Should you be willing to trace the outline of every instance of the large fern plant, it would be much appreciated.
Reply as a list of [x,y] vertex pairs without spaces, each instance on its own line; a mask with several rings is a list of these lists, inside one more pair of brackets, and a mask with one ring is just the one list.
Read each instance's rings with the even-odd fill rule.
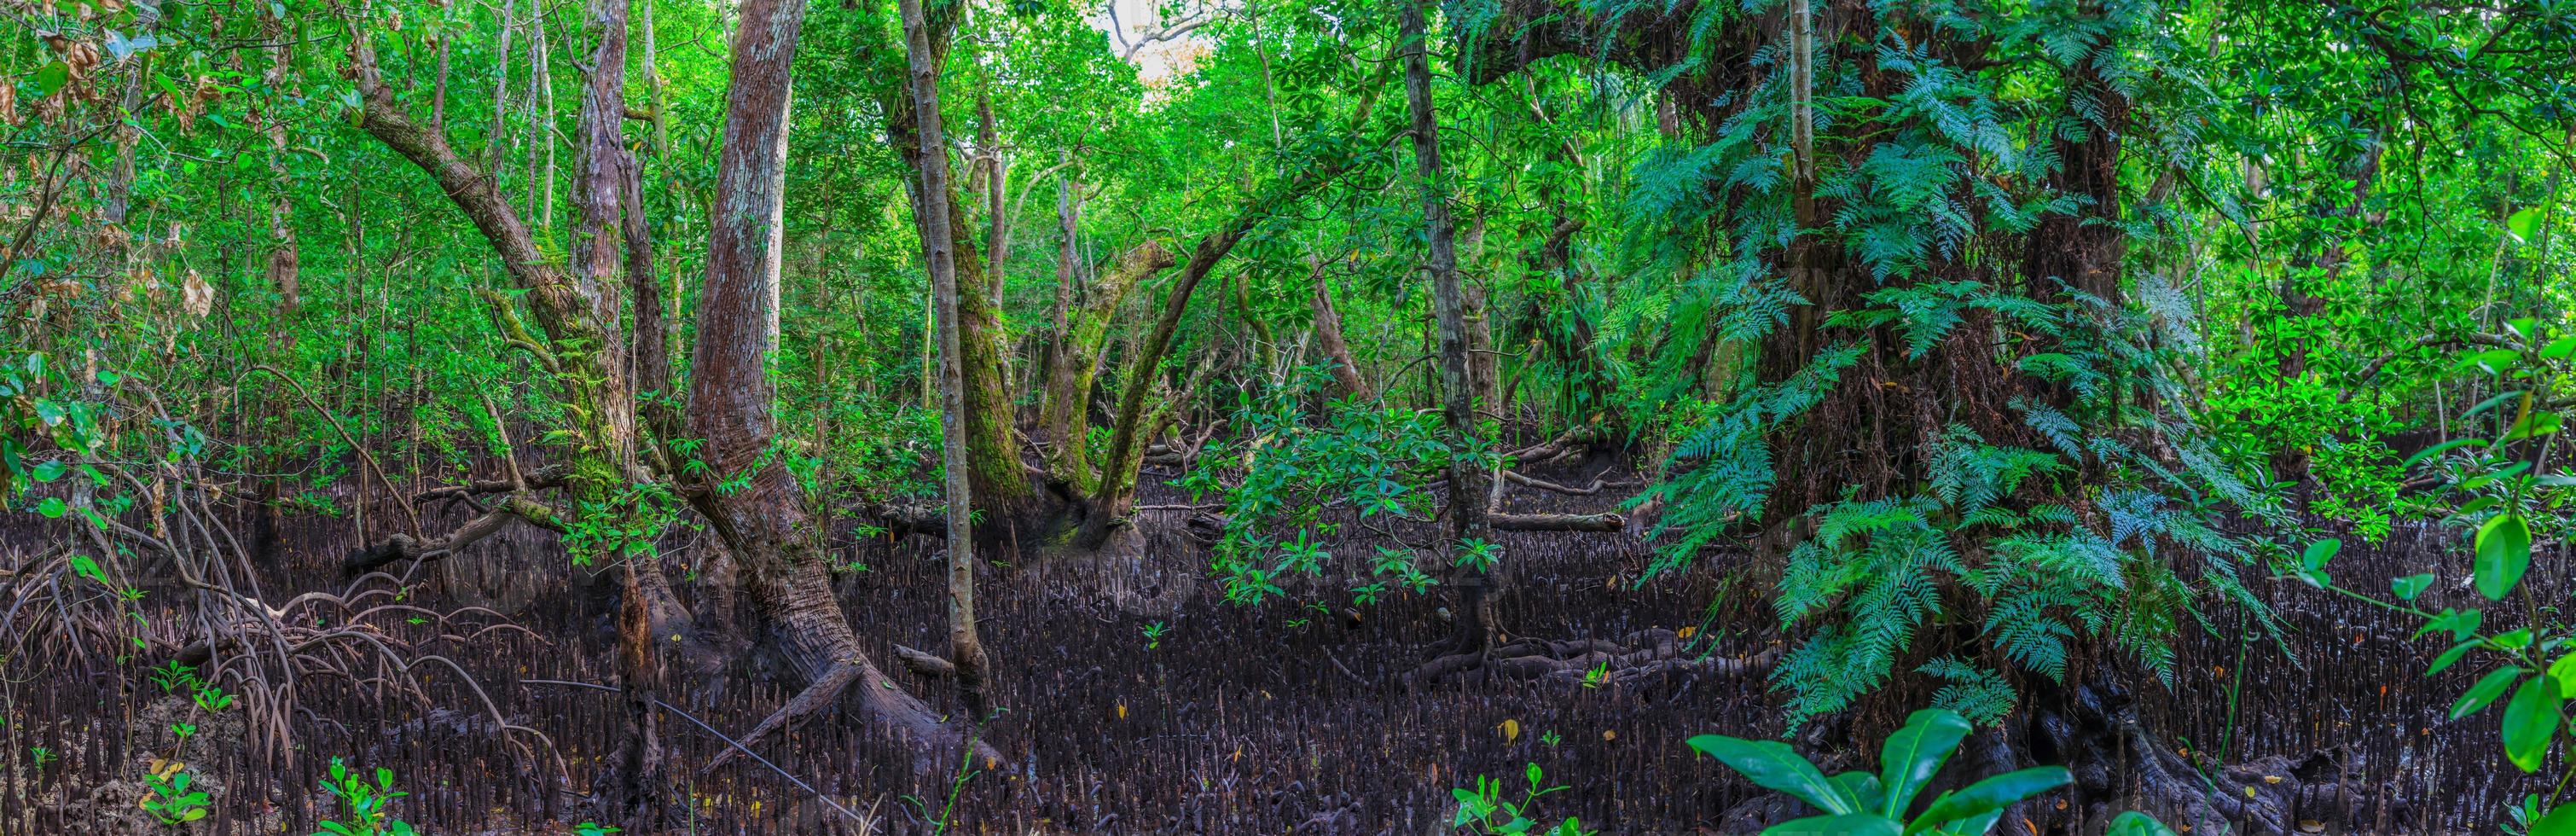
[[[2252,549],[2216,525],[2227,513],[2271,513],[2201,441],[2193,394],[2176,377],[2199,349],[2187,300],[2152,274],[2127,279],[2120,299],[2098,298],[2053,275],[2018,275],[2026,254],[2073,242],[2035,240],[2045,218],[2094,212],[2087,198],[2062,190],[2057,143],[2116,128],[2076,78],[2094,79],[2139,106],[2174,106],[2154,83],[2172,45],[2150,41],[2152,4],[2112,2],[2097,10],[2047,5],[1966,15],[1948,3],[1873,4],[1879,19],[1868,81],[1848,62],[1818,69],[1813,100],[1818,167],[1810,197],[1831,213],[1802,226],[1788,169],[1789,74],[1777,65],[1703,142],[1669,148],[1639,164],[1630,208],[1636,227],[1688,241],[1720,222],[1729,232],[1698,272],[1717,338],[1776,350],[1782,328],[1815,328],[1821,348],[1787,374],[1741,369],[1731,401],[1675,445],[1666,479],[1640,501],[1663,500],[1660,571],[1753,530],[1787,531],[1774,609],[1798,642],[1771,675],[1789,696],[1792,725],[1841,709],[1910,671],[1941,684],[1935,700],[1981,722],[1999,722],[2015,705],[2014,681],[2063,679],[2106,647],[2164,675],[2177,627],[2212,599],[2236,602],[2270,620],[2238,577]],[[1834,475],[1782,471],[1811,464],[1788,450],[1856,414],[1872,422],[1860,432],[1893,435],[1895,478],[1856,479],[1837,497],[1814,486]],[[1875,285],[1811,318],[1787,269],[1798,247],[1833,247]],[[2062,78],[1963,69],[1919,37],[1928,18],[1946,39],[1983,40],[1983,51],[2058,70]],[[1896,392],[1895,369],[1945,369],[1975,389]],[[2119,224],[2132,243],[2157,235],[2153,222]],[[1729,4],[1701,4],[1701,17],[1741,14]],[[2139,137],[2151,153],[2189,138]],[[1888,409],[1896,399],[1933,408]]]

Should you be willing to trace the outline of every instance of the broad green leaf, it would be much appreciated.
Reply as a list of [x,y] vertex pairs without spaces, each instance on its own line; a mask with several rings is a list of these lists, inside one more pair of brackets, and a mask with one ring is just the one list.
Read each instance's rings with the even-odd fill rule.
[[2509,760],[2526,773],[2536,771],[2540,766],[2562,717],[2562,698],[2558,692],[2555,678],[2543,676],[2524,681],[2508,702],[2503,715],[2502,737]]
[[[2468,353],[2462,358],[2461,367],[2475,367],[2489,374],[2501,374],[2514,368],[2523,357],[2520,353],[2509,349],[2495,348]],[[2497,403],[2504,397],[2521,394],[2517,392],[2498,396]],[[2493,406],[2492,402],[2481,406]]]
[[1859,804],[1840,787],[1833,784],[1811,763],[1794,752],[1786,743],[1771,740],[1755,741],[1720,735],[1703,735],[1688,739],[1688,745],[1719,760],[1760,787],[1787,793],[1832,815],[1847,815],[1860,812]]
[[1850,795],[1862,809],[1882,808],[1882,787],[1879,777],[1863,771],[1854,770],[1840,773],[1831,777],[1831,781]]
[[2497,698],[2526,670],[2518,666],[2511,666],[2491,672],[2476,683],[2456,701],[2448,716],[2455,720],[2465,717],[2483,708]]
[[1916,833],[1940,824],[1989,813],[2072,782],[2072,774],[2064,767],[2048,766],[2020,770],[1989,777],[1959,790],[1943,794],[1906,828],[1906,833]]
[[2562,418],[2557,412],[2543,410],[2534,410],[2517,421],[2504,437],[2508,441],[2544,436],[2557,432],[2561,428]]
[[2402,464],[2403,468],[2410,469],[2419,462],[2438,456],[2453,449],[2470,446],[2485,446],[2490,443],[2484,438],[2464,438],[2446,442],[2426,448],[2407,457]]
[[2492,518],[2480,528],[2475,537],[2476,555],[2474,564],[2475,584],[2479,592],[2490,600],[2500,600],[2514,589],[2529,565],[2531,553],[2530,533],[2526,522],[2519,513],[2505,513]]
[[2561,695],[2576,694],[2576,654],[2561,656],[2546,669],[2546,675],[2558,681],[2560,686],[2558,691]]
[[2523,396],[2525,392],[2521,390],[2511,390],[2490,397],[2476,405],[2462,415],[2462,419],[2474,417],[2507,401]]
[[2534,238],[2539,223],[2540,215],[2538,207],[2528,207],[2513,213],[2507,218],[2506,225],[2508,230],[2518,241],[2529,242]]
[[1912,713],[1904,727],[1888,737],[1882,748],[1880,785],[1885,793],[1881,811],[1891,817],[1901,817],[1917,792],[1936,773],[1974,727],[1956,712],[1945,709],[1924,709]]
[[2425,573],[2392,579],[2392,591],[2400,600],[2412,602],[2433,585],[2436,579],[2436,575]]
[[[69,76],[69,66],[57,59],[40,67],[31,76],[36,90],[35,98],[41,99],[51,96],[67,83]],[[42,370],[38,367],[33,370],[40,374]]]
[[58,497],[45,497],[38,502],[36,509],[39,514],[48,518],[60,518],[68,511],[67,505]]
[[1850,814],[1802,818],[1775,825],[1762,831],[1762,836],[1898,836],[1907,831],[1897,822],[1881,816],[1866,814]]
[[2302,562],[2305,569],[2314,570],[2322,568],[2340,549],[2340,540],[2331,538],[2313,542],[2305,549]]
[[2542,348],[2540,354],[2544,359],[2557,360],[2564,360],[2576,353],[2576,335],[2559,337]]
[[2114,818],[2104,836],[2176,836],[2175,832],[2153,817],[2142,812],[2127,811]]

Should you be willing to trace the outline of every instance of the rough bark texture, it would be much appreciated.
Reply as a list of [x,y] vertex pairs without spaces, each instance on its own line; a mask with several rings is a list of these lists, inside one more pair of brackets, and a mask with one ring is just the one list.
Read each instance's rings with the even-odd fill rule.
[[[755,738],[827,706],[850,681],[884,681],[859,645],[833,596],[822,555],[812,538],[800,486],[772,453],[774,388],[764,366],[776,343],[783,176],[792,58],[806,7],[802,0],[751,0],[740,7],[708,258],[692,367],[689,424],[712,471],[724,479],[748,475],[750,484],[727,496],[700,489],[692,499],[734,556],[753,600],[770,619],[769,632],[791,672],[809,686],[745,737]],[[942,724],[926,705],[898,688],[861,688],[872,717],[933,747],[944,747],[963,737],[956,726]]]
[[[1403,61],[1412,140],[1424,206],[1428,248],[1427,263],[1438,330],[1438,360],[1448,435],[1453,445],[1472,444],[1479,435],[1478,399],[1490,377],[1480,374],[1472,352],[1480,342],[1470,329],[1481,329],[1484,319],[1476,314],[1459,275],[1445,173],[1440,156],[1437,117],[1432,96],[1426,18],[1419,3],[1407,2],[1402,12]],[[1493,537],[1486,504],[1490,501],[1492,470],[1468,458],[1450,466],[1447,511],[1454,548],[1465,549],[1468,542],[1492,543]],[[1480,569],[1465,569],[1451,578],[1461,603],[1457,651],[1480,651],[1490,644],[1494,627],[1488,574]]]

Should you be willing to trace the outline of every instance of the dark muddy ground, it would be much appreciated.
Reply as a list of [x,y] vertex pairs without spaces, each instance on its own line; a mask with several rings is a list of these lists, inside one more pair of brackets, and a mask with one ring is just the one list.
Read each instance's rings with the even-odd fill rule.
[[[1235,608],[1196,576],[1205,556],[1178,532],[1180,512],[1155,513],[1142,554],[1080,562],[1028,557],[993,569],[981,594],[1003,718],[989,732],[1011,766],[949,786],[907,781],[891,747],[840,713],[757,748],[780,768],[875,822],[875,832],[927,832],[943,816],[966,832],[1441,833],[1454,806],[1449,789],[1537,764],[1567,789],[1540,802],[1542,816],[1574,815],[1606,833],[1732,832],[1726,812],[1755,794],[1681,741],[1696,734],[1776,735],[1780,711],[1761,676],[1684,669],[1591,688],[1565,678],[1454,680],[1414,688],[1404,680],[1449,630],[1438,596],[1399,595],[1351,614],[1345,582],[1317,581],[1329,608]],[[312,788],[330,756],[392,769],[408,796],[395,809],[428,833],[565,832],[620,720],[616,695],[531,681],[606,682],[615,586],[590,570],[567,571],[558,545],[523,528],[424,572],[411,600],[429,608],[487,605],[535,633],[494,632],[443,647],[477,677],[504,714],[546,732],[572,773],[523,758],[474,714],[478,703],[458,682],[433,678],[434,703],[377,716],[330,683],[309,685],[291,762],[260,763],[214,725],[180,750],[167,729],[175,709],[131,662],[120,669],[16,660],[0,669],[8,756],[0,761],[0,832],[129,832],[141,773],[175,752],[211,791],[215,813],[189,833],[310,833],[322,802]],[[2162,744],[2196,760],[2246,765],[2211,782],[2212,793],[2282,794],[2298,830],[2401,833],[2488,832],[2528,785],[2501,757],[2492,713],[2450,723],[2442,712],[2477,671],[2420,677],[2436,645],[2407,641],[2414,624],[2286,581],[2258,581],[2296,630],[2287,649],[2238,641],[2245,620],[2220,611],[2183,646],[2169,689],[2143,677],[2136,715]],[[1516,575],[1500,609],[1513,636],[1623,640],[1642,630],[1692,628],[1688,649],[1734,659],[1772,645],[1767,597],[1724,559],[1637,587],[1652,551],[1628,534],[1508,534],[1502,539]],[[945,701],[948,689],[891,665],[891,644],[942,645],[941,573],[935,542],[918,538],[844,541],[835,556],[867,567],[841,575],[842,602],[896,685]],[[706,833],[818,833],[842,817],[774,771],[740,761],[692,779],[685,803]],[[348,518],[293,517],[263,571],[272,596],[342,584],[336,561],[356,540]],[[748,668],[675,683],[667,699],[718,729],[738,734],[785,698]],[[2445,579],[2467,576],[2453,533],[2401,531],[2391,544],[2346,550],[2337,576],[2362,589],[2439,561]],[[665,721],[682,773],[695,774],[724,744],[679,720]],[[1522,510],[1607,511],[1616,500],[1514,490],[1507,504]],[[8,529],[0,565],[47,546],[60,532]],[[714,543],[682,535],[666,557],[683,579]],[[1835,749],[1876,735],[1866,719],[1806,737]],[[1334,551],[1362,567],[1369,547],[1353,542]],[[1169,630],[1151,650],[1143,631],[1159,621]],[[1598,464],[1552,475],[1587,481]],[[42,770],[30,761],[35,745],[54,753]],[[181,597],[157,592],[150,604],[175,608]]]

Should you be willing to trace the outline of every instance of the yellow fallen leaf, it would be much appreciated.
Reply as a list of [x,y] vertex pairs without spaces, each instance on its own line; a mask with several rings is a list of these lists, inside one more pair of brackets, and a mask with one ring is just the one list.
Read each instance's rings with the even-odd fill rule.
[[1520,727],[1516,719],[1506,719],[1499,726],[1507,742],[1515,741],[1520,732]]
[[1122,702],[1116,705],[1117,715],[1119,719],[1125,719],[1128,713],[1127,707]]
[[2257,793],[2254,787],[2248,785],[2243,788],[2244,795],[2248,798],[2252,798],[2256,797]]
[[2266,775],[2262,777],[2266,784],[2278,784],[2284,779],[2280,776],[2274,775]]
[[1609,730],[1605,730],[1602,734],[1602,738],[1606,741],[1614,741],[1616,736],[1615,731]]
[[1696,626],[1685,626],[1676,631],[1676,638],[1686,640],[1693,636],[1696,632]]

